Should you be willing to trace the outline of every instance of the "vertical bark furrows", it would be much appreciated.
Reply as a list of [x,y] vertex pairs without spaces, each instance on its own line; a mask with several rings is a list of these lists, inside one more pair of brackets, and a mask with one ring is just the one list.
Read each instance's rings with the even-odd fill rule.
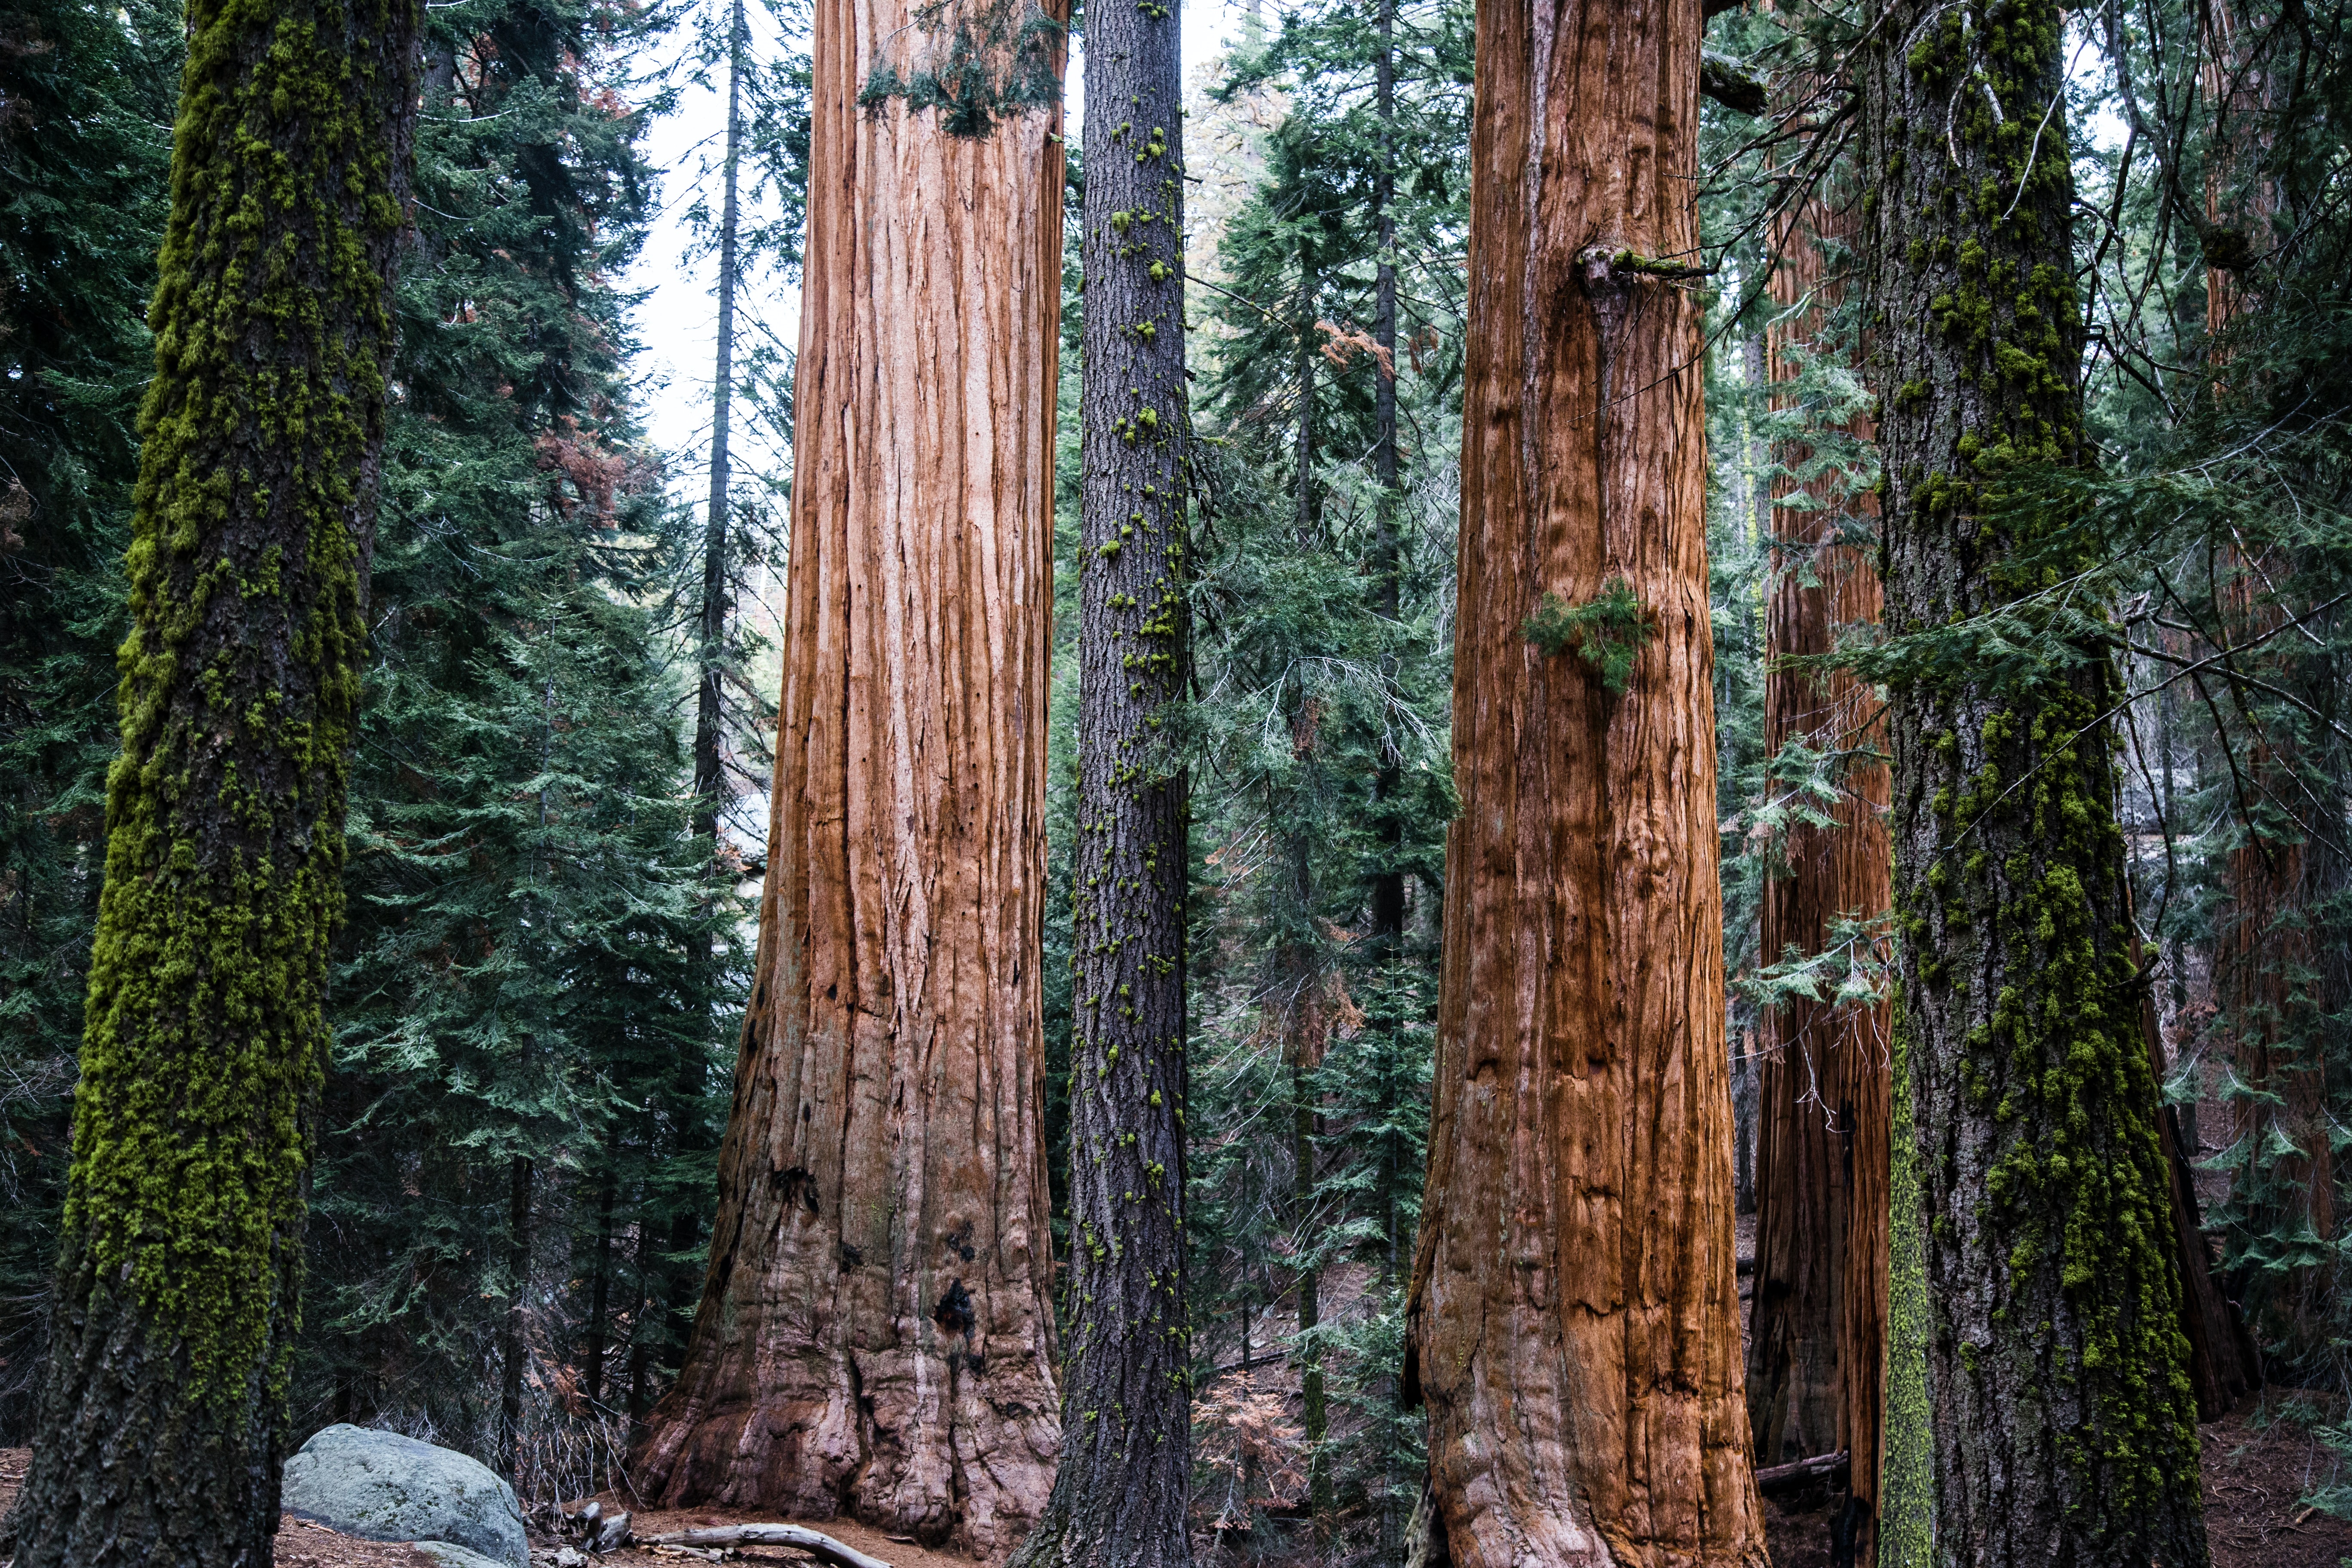
[[1891,682],[1900,1052],[1913,1095],[1920,1206],[1894,1223],[1919,1226],[1925,1345],[1937,1560],[1980,1564],[2202,1565],[2197,1442],[2153,1076],[2140,1025],[2113,748],[2100,718],[2116,696],[2104,646],[2081,648],[2079,662],[2000,668],[1961,639],[1968,618],[2002,610],[2042,632],[2037,594],[2095,565],[2063,501],[2025,476],[2081,463],[2080,314],[2074,289],[2061,11],[2053,0],[1904,0],[1887,12],[1862,52],[1863,167],[1885,172],[1862,214],[1871,374],[1882,399],[1883,566],[1889,630],[1917,636]]
[[876,58],[877,43],[913,52],[952,32],[1059,76],[1061,47],[1050,18],[1001,7],[923,16],[894,0],[825,0],[814,17],[813,162],[800,357],[787,645],[760,954],[719,1167],[720,1203],[700,1308],[680,1381],[654,1415],[639,1458],[640,1487],[663,1501],[737,1500],[823,1518],[837,1510],[932,1541],[1000,1552],[1024,1532],[1046,1500],[1059,1443],[1043,1116],[1039,957],[1055,399],[1063,171],[1055,100],[1024,102],[978,137],[950,133],[951,106],[928,109],[869,88],[920,60]]
[[152,312],[156,340],[127,567],[131,627],[121,655],[121,752],[108,775],[106,867],[91,960],[63,1238],[33,1464],[2,1538],[25,1567],[267,1564],[278,1510],[329,950],[341,910],[345,789],[362,684],[368,578],[394,325],[388,303],[415,103],[417,7],[404,0],[194,0],[173,147],[172,203]]
[[[1691,256],[1699,5],[1694,0],[1625,7],[1556,0],[1486,0],[1478,20],[1470,350],[1465,392],[1454,754],[1463,812],[1449,833],[1445,942],[1427,1204],[1411,1292],[1411,1379],[1431,1409],[1431,1470],[1450,1552],[1459,1564],[1764,1563],[1748,1458],[1732,1247],[1729,1109],[1725,1080],[1697,304],[1638,258]],[[1612,578],[1631,586],[1653,633],[1621,697],[1574,655],[1544,656],[1521,629],[1544,595],[1591,605]]]
[[1071,1092],[1069,1342],[1064,1409],[1066,1453],[1047,1512],[1017,1561],[1039,1568],[1181,1568],[1187,1561],[1190,1384],[1184,1271],[1185,895],[1189,873],[1187,779],[1171,716],[1188,687],[1188,420],[1184,355],[1180,28],[1174,4],[1138,0],[1089,10],[1083,256],[1086,284],[1082,452],[1080,749],[1073,916],[1075,981]]
[[[2213,956],[2231,1067],[2242,1082],[2263,1092],[2233,1100],[2230,1142],[2262,1153],[2232,1177],[2242,1237],[2268,1250],[2275,1236],[2308,1231],[2324,1247],[2335,1241],[2333,1147],[2319,1019],[2328,1009],[2307,924],[2286,914],[2316,906],[2327,893],[2287,802],[2307,795],[2266,735],[2256,733],[2246,765],[2253,805],[2239,825],[2246,838],[2231,852],[2228,872],[2230,909]],[[2221,396],[2228,398],[2229,330],[2256,301],[2243,273],[2268,247],[2278,193],[2261,169],[2268,86],[2257,38],[2225,0],[2202,8],[2205,56],[2202,81],[2216,119],[2205,186],[2207,324]],[[2266,551],[2251,559],[2232,545],[2222,552],[2221,634],[2231,641],[2252,642],[2279,628],[2286,612],[2267,586],[2294,569],[2285,550]],[[2319,1300],[2328,1270],[2305,1267],[2287,1271],[2284,1279],[2246,1279],[2266,1337],[2291,1358],[2309,1355],[2326,1336]],[[2284,642],[2247,656],[2275,687],[2306,682]],[[2301,1154],[2272,1158],[2273,1138],[2283,1139]]]
[[[1862,1562],[1877,1490],[1879,1391],[1884,1360],[1889,1039],[1887,1006],[1790,997],[1765,1012],[1756,1184],[1759,1228],[1748,1391],[1759,1464],[1843,1449],[1849,1452]],[[1765,713],[1769,755],[1794,743],[1828,755],[1839,793],[1832,826],[1792,825],[1765,893],[1759,950],[1765,962],[1823,952],[1841,917],[1867,921],[1885,915],[1890,901],[1890,853],[1884,818],[1890,785],[1876,696],[1850,672],[1778,662],[1835,652],[1839,627],[1878,621],[1882,602],[1874,563],[1842,535],[1849,517],[1875,517],[1875,495],[1850,496],[1833,474],[1807,485],[1809,505],[1774,508],[1775,575],[1769,590]],[[1811,300],[1810,309],[1775,327],[1770,381],[1783,384],[1797,375],[1786,348],[1815,338],[1843,293],[1842,279],[1825,276],[1822,241],[1851,227],[1849,215],[1812,202],[1785,235],[1770,289],[1784,310]],[[1798,470],[1813,454],[1800,443],[1780,454],[1783,468]],[[1774,488],[1787,500],[1799,487],[1785,477]]]

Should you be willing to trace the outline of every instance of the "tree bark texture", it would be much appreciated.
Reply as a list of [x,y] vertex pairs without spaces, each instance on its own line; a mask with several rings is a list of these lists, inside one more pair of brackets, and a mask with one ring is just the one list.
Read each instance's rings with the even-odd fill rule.
[[[1859,1562],[1870,1563],[1869,1523],[1875,1510],[1886,1278],[1889,1006],[1793,996],[1764,1011],[1756,1178],[1758,1238],[1747,1391],[1759,1465],[1842,1450],[1850,1453]],[[1889,786],[1881,706],[1871,687],[1849,671],[1783,662],[1834,654],[1841,627],[1878,622],[1882,600],[1874,562],[1853,536],[1875,523],[1875,495],[1848,495],[1843,476],[1827,475],[1801,486],[1791,477],[1775,481],[1783,504],[1773,510],[1774,573],[1768,590],[1765,718],[1768,755],[1794,743],[1826,755],[1839,792],[1827,826],[1793,822],[1766,884],[1759,952],[1765,963],[1828,951],[1838,919],[1878,922],[1889,910],[1891,865],[1885,819]],[[1849,237],[1851,214],[1816,200],[1785,228],[1770,291],[1782,310],[1807,308],[1775,326],[1770,382],[1784,385],[1798,375],[1788,350],[1816,339],[1845,289],[1825,268],[1822,241]],[[1780,466],[1794,474],[1815,456],[1801,442],[1780,453]]]
[[[2189,1155],[2185,1152],[2177,1108],[2162,1105],[2158,1120],[2159,1144],[2168,1181],[2171,1252],[2182,1283],[2181,1327],[2189,1344],[2189,1367],[2199,1420],[2212,1421],[2228,1415],[2240,1396],[2260,1385],[2259,1360],[2242,1315],[2223,1294],[2215,1274],[2210,1245],[2202,1228]],[[2142,992],[2140,1019],[2152,1072],[2160,1083],[2164,1069],[2163,1040],[2152,986]]]
[[1174,0],[1139,0],[1087,13],[1081,503],[1079,771],[1073,899],[1074,1014],[1070,1095],[1068,1352],[1063,1366],[1065,1453],[1047,1510],[1015,1561],[1023,1568],[1182,1568],[1188,1562],[1191,1384],[1184,1266],[1188,778],[1172,717],[1190,684],[1187,493],[1190,428],[1184,361],[1181,31]]
[[[824,0],[814,16],[813,164],[799,363],[788,615],[776,772],[756,972],[719,1167],[719,1204],[700,1302],[680,1378],[650,1417],[635,1471],[649,1500],[755,1504],[810,1519],[845,1513],[920,1539],[998,1554],[1022,1537],[1045,1501],[1059,1446],[1048,1203],[1044,1163],[1040,950],[1055,398],[1060,280],[1059,25],[1034,9],[923,12],[894,0]],[[962,100],[905,90],[961,49]],[[1041,71],[1054,83],[993,118],[981,98]]]
[[521,1458],[521,1419],[526,1364],[529,1356],[530,1272],[532,1247],[531,1214],[534,1172],[532,1160],[517,1156],[509,1163],[509,1225],[507,1251],[509,1305],[501,1329],[499,1352],[501,1368],[499,1434],[499,1468],[510,1482],[519,1482]]
[[[2251,1156],[2231,1173],[2237,1249],[2294,1261],[2283,1273],[2242,1269],[2250,1304],[2269,1339],[2292,1358],[2308,1357],[2325,1342],[2328,1268],[2317,1266],[2335,1239],[2333,1145],[2321,1018],[2330,1010],[2308,924],[2294,916],[2326,900],[2325,854],[2307,845],[2293,803],[2309,794],[2266,735],[2256,732],[2246,764],[2247,797],[2240,802],[2242,839],[2231,852],[2227,873],[2230,901],[2213,955],[2231,1068],[2254,1093],[2232,1100],[2229,1142]],[[2203,87],[2216,116],[2205,185],[2207,323],[2221,397],[2228,398],[2229,329],[2259,302],[2244,278],[2253,258],[2268,249],[2278,195],[2262,170],[2268,83],[2253,30],[2225,0],[2203,7]],[[2221,635],[2233,642],[2252,642],[2276,631],[2288,614],[2268,586],[2294,569],[2284,550],[2264,550],[2251,557],[2233,545],[2222,550]],[[2290,642],[2274,641],[2246,658],[2272,685],[2304,686]]]
[[[1448,1550],[1457,1565],[1764,1563],[1766,1554],[1749,1461],[1733,1252],[1731,1133],[1724,1035],[1698,305],[1653,258],[1693,263],[1699,0],[1622,7],[1566,0],[1485,0],[1478,39],[1454,747],[1462,812],[1449,831],[1444,945],[1427,1194],[1411,1292],[1408,1383],[1429,1405],[1432,1479]],[[1548,595],[1573,606],[1605,601],[1611,583],[1638,598],[1648,636],[1621,696],[1576,652],[1544,653],[1522,629]]]
[[298,0],[263,7],[194,0],[173,162],[173,200],[152,316],[157,338],[128,560],[132,629],[121,655],[121,753],[108,778],[108,859],[92,958],[60,1262],[33,1461],[5,1536],[24,1568],[268,1564],[276,1529],[298,1300],[328,942],[341,915],[345,790],[362,681],[366,602],[393,325],[388,301],[414,123],[418,10],[409,0]]
[[2076,659],[1999,665],[1949,629],[1996,611],[2039,626],[2042,592],[2093,563],[2063,501],[2034,476],[2082,463],[2079,309],[2074,293],[2061,10],[2049,0],[1905,0],[1886,13],[1862,54],[1862,166],[1884,172],[1863,212],[1871,376],[1881,395],[1885,622],[1896,635],[1936,632],[1890,668],[1900,1049],[1909,1074],[1920,1207],[1895,1223],[1920,1226],[1937,1560],[1977,1564],[2203,1564],[2197,1437],[2153,1071],[2143,1038],[2108,713],[2119,685],[2101,647]]

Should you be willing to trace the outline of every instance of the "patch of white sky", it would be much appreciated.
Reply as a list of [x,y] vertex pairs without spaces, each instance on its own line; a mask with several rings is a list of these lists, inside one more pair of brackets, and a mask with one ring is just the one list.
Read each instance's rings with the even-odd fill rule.
[[[698,240],[689,217],[699,203],[715,213],[724,132],[725,78],[711,69],[685,84],[675,109],[648,126],[642,148],[659,178],[660,204],[646,246],[626,281],[643,296],[634,316],[641,348],[634,363],[639,407],[649,437],[667,457],[671,487],[683,499],[699,499],[706,487],[716,328],[715,258]],[[2111,156],[2126,140],[2104,51],[2087,14],[2076,11],[2068,27],[2069,78],[2078,115],[2077,146],[2086,153]],[[743,320],[738,354],[763,338],[780,345],[798,345],[799,288],[771,271],[756,274],[738,296]],[[1241,34],[1245,0],[1190,0],[1181,8],[1187,79],[1203,61],[1226,49]],[[735,470],[740,475],[780,475],[789,470],[789,456],[766,440],[753,420],[736,421]],[[766,5],[754,1],[747,6],[755,52],[769,58],[806,40],[789,37]],[[669,60],[686,62],[717,20],[708,5],[699,14],[688,13],[664,45]],[[1085,49],[1081,38],[1075,45],[1066,87],[1066,128],[1075,142],[1082,123]]]
[[[639,411],[650,440],[665,456],[672,492],[698,506],[707,490],[716,327],[716,258],[690,219],[698,205],[715,215],[719,209],[726,101],[724,73],[713,68],[685,83],[674,110],[650,124],[640,145],[659,179],[660,204],[646,244],[626,281],[642,298],[633,315],[640,348],[634,365]],[[800,289],[772,271],[761,271],[739,290],[739,358],[759,341],[797,348]],[[1191,0],[1181,8],[1187,79],[1202,61],[1226,49],[1242,30],[1243,0]],[[789,471],[789,453],[778,449],[753,420],[731,421],[730,450],[738,477],[777,476]],[[698,39],[714,30],[718,15],[709,6],[684,18],[663,47],[684,79]],[[805,37],[790,37],[764,4],[747,5],[754,53],[772,59],[787,47],[805,47]],[[1083,121],[1084,56],[1082,38],[1074,48],[1066,84],[1066,129],[1075,142]]]

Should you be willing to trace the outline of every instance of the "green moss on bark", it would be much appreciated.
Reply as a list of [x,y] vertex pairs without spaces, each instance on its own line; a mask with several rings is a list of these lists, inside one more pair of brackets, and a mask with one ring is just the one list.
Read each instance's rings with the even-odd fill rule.
[[[2103,721],[2117,694],[2094,606],[2049,594],[2095,563],[2062,472],[2083,463],[2079,315],[2071,278],[2061,11],[2048,0],[1904,0],[1865,53],[1864,162],[1888,169],[1864,243],[1885,456],[1886,621],[1906,633],[1874,659],[1891,691],[1900,985],[1899,1082],[1915,1101],[1916,1195],[1895,1200],[1921,1223],[1895,1230],[1885,1546],[1901,1560],[2193,1565],[2204,1561],[2189,1351],[2169,1237],[2170,1180],[2157,1134],[2158,1099],[2140,1024],[2112,746]],[[1933,1464],[1932,1507],[1920,1490],[1922,1456]]]
[[1927,1364],[1930,1321],[1922,1233],[1923,1217],[1906,1035],[1898,996],[1893,1028],[1889,1207],[1890,1219],[1887,1324],[1878,1529],[1879,1568],[1930,1568],[1934,1536],[1933,1440]]
[[151,321],[159,341],[128,566],[135,625],[120,655],[122,753],[110,773],[108,870],[93,956],[67,1226],[92,1269],[121,1278],[140,1307],[184,1350],[194,1397],[235,1400],[268,1340],[289,1247],[298,1240],[307,1142],[302,1104],[317,1080],[326,940],[341,910],[341,808],[365,644],[355,511],[380,426],[389,326],[383,256],[401,217],[390,190],[392,153],[356,74],[383,69],[322,41],[317,21],[253,0],[196,14],[174,159],[174,206]]
[[[150,320],[157,341],[127,570],[133,627],[120,651],[121,753],[108,775],[108,858],[89,980],[60,1272],[60,1311],[17,1563],[141,1561],[168,1521],[173,1562],[265,1560],[274,1517],[288,1357],[297,1324],[302,1225],[328,942],[341,909],[342,814],[365,639],[363,601],[392,327],[386,299],[414,95],[415,8],[409,0],[196,0],[175,135],[172,208]],[[110,1487],[79,1487],[105,1427]]]

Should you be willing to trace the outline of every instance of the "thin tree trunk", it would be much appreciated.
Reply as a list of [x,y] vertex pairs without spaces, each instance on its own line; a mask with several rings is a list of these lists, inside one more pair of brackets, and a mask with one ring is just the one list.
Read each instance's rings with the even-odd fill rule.
[[326,953],[341,917],[345,795],[358,705],[386,384],[394,339],[389,296],[414,126],[418,9],[405,0],[320,0],[259,8],[192,0],[171,197],[154,306],[156,363],[142,416],[142,447],[128,568],[131,627],[121,663],[122,756],[109,776],[107,864],[91,961],[63,1234],[32,1462],[0,1542],[24,1568],[266,1564],[278,1521],[323,1017]]
[[[1290,990],[1289,1042],[1293,1131],[1293,1242],[1300,1262],[1295,1270],[1303,1427],[1308,1452],[1309,1510],[1318,1539],[1329,1527],[1333,1496],[1322,1446],[1328,1433],[1326,1380],[1321,1353],[1313,1335],[1319,1324],[1318,1242],[1310,1229],[1314,1205],[1316,1110],[1307,1075],[1321,1058],[1326,1026],[1320,1005],[1321,972],[1305,930],[1313,911],[1307,844],[1303,833],[1294,832],[1290,840],[1292,886],[1290,917],[1300,928],[1285,958]],[[1315,479],[1315,303],[1318,280],[1312,247],[1300,243],[1294,373],[1298,401],[1294,476],[1296,546],[1303,552],[1314,549],[1318,512]],[[1290,716],[1295,754],[1303,770],[1310,765],[1318,724],[1311,699]]]
[[[1759,1465],[1843,1450],[1851,1455],[1850,1521],[1856,1562],[1873,1563],[1885,1336],[1889,1006],[1792,997],[1764,1011],[1756,1175],[1758,1234],[1747,1393]],[[1785,662],[1834,653],[1840,627],[1878,621],[1882,596],[1871,556],[1842,537],[1876,516],[1875,497],[1827,476],[1805,487],[1804,504],[1773,510],[1773,572],[1767,605],[1766,752],[1776,756],[1792,743],[1836,758],[1833,826],[1792,825],[1762,899],[1759,957],[1766,963],[1826,952],[1840,917],[1870,923],[1888,912],[1891,856],[1884,818],[1890,787],[1880,706],[1870,686],[1849,672]],[[1843,279],[1826,275],[1822,241],[1849,238],[1850,215],[1815,201],[1785,227],[1770,292],[1784,310],[1810,300],[1810,310],[1776,326],[1769,374],[1776,386],[1796,375],[1786,348],[1815,338],[1844,294]],[[1800,442],[1780,455],[1780,467],[1795,472],[1814,455]],[[1865,441],[1873,433],[1865,418],[1851,433]],[[1793,480],[1774,487],[1795,498]]]
[[1082,436],[1079,773],[1074,875],[1075,1025],[1072,1060],[1068,1300],[1072,1320],[1063,1410],[1065,1447],[1046,1513],[1013,1561],[1023,1568],[1181,1568],[1189,1562],[1190,1375],[1184,1266],[1185,917],[1189,869],[1187,773],[1167,719],[1190,685],[1186,482],[1190,427],[1184,364],[1181,35],[1176,4],[1140,0],[1087,13]]
[[1307,1448],[1310,1514],[1318,1540],[1327,1536],[1331,1527],[1334,1499],[1328,1460],[1322,1449],[1328,1432],[1326,1376],[1320,1349],[1313,1338],[1320,1325],[1319,1271],[1313,1261],[1318,1240],[1312,1231],[1316,1181],[1315,1139],[1318,1124],[1304,1053],[1294,1051],[1291,1068],[1294,1172],[1294,1244],[1302,1250],[1303,1262],[1297,1274],[1303,1426]]
[[[1728,1041],[1733,1115],[1735,1213],[1754,1215],[1759,1208],[1758,1173],[1762,1067],[1757,1029],[1744,1026]],[[1741,347],[1743,378],[1748,395],[1741,400],[1741,442],[1745,448],[1741,498],[1751,541],[1762,546],[1771,538],[1771,504],[1766,476],[1771,455],[1762,437],[1758,413],[1764,406],[1769,381],[1766,333],[1749,335]],[[1762,947],[1759,931],[1759,963],[1775,962],[1778,951]]]
[[532,1243],[530,1222],[533,1182],[533,1162],[520,1156],[509,1163],[509,1232],[507,1260],[509,1302],[502,1328],[500,1345],[501,1371],[499,1440],[501,1474],[520,1485],[522,1392],[527,1358],[528,1296]]
[[652,1403],[653,1346],[666,1339],[668,1331],[658,1255],[659,1233],[653,1221],[653,1184],[649,1179],[641,1185],[634,1268],[637,1284],[636,1302],[631,1316],[627,1407],[633,1448],[643,1443],[646,1433],[646,1419]]
[[[670,1507],[708,1499],[823,1519],[841,1510],[924,1541],[997,1552],[1023,1536],[1045,1502],[1059,1442],[1043,1126],[1040,961],[1045,703],[1062,189],[1059,30],[1009,26],[996,10],[918,10],[899,0],[824,0],[814,16],[813,163],[798,382],[789,611],[774,796],[756,971],[719,1164],[719,1204],[699,1308],[679,1381],[653,1415],[635,1466],[641,1490]],[[912,108],[908,84],[961,57],[963,108]]]
[[[1395,0],[1379,0],[1376,20],[1375,77],[1380,161],[1373,181],[1370,215],[1378,246],[1375,279],[1375,384],[1373,463],[1376,484],[1373,574],[1376,606],[1385,619],[1395,621],[1401,605],[1401,553],[1397,527],[1399,464],[1396,363],[1398,312],[1394,211],[1395,59],[1393,39]],[[1387,837],[1391,858],[1375,868],[1370,879],[1370,931],[1375,953],[1385,963],[1401,956],[1405,913],[1404,830],[1402,820],[1381,821],[1383,815],[1401,816],[1402,759],[1393,742],[1384,742],[1374,782],[1375,824]]]
[[[701,601],[699,608],[698,705],[694,745],[694,835],[711,841],[713,854],[723,805],[723,647],[730,605],[727,582],[731,478],[730,437],[735,305],[739,274],[739,170],[742,131],[740,89],[748,42],[743,0],[731,0],[728,49],[728,95],[718,269],[718,303],[710,451]],[[708,943],[698,940],[697,957],[707,954]]]
[[[599,1187],[598,1225],[592,1275],[590,1309],[583,1339],[583,1394],[590,1407],[598,1405],[603,1398],[604,1365],[607,1352],[614,1217],[617,1187],[609,1166]],[[615,1151],[608,1147],[608,1162]]]
[[[2118,685],[2103,647],[2086,647],[2078,664],[2000,681],[1973,657],[1912,664],[1889,683],[1900,998],[1895,1043],[1912,1093],[1919,1208],[1894,1219],[1918,1248],[1920,1324],[1898,1322],[1900,1343],[1924,1353],[1927,1433],[1933,1450],[1935,1556],[1945,1563],[2201,1567],[2208,1556],[2200,1509],[2199,1452],[2153,1072],[2142,1037],[2114,756],[2104,722]],[[2017,600],[2042,584],[2051,551],[2074,550],[2065,503],[2008,483],[2023,468],[2083,464],[2079,309],[2074,290],[2062,13],[2053,0],[1898,0],[1863,47],[1861,167],[1885,171],[1862,215],[1870,373],[1882,397],[1886,624],[1939,629]],[[1963,84],[1977,103],[1950,109]]]
[[[1685,174],[1696,158],[1699,0],[1634,11],[1568,0],[1484,0],[1479,16],[1456,667],[1454,767],[1463,806],[1448,837],[1444,973],[1425,1209],[1410,1299],[1407,1380],[1429,1403],[1431,1479],[1455,1564],[1766,1563],[1760,1513],[1749,1463],[1733,1254],[1731,1129],[1725,1066],[1698,300],[1650,266],[1696,263],[1696,216]],[[1522,630],[1547,595],[1582,606],[1612,597],[1637,599],[1648,634],[1620,696],[1575,652],[1547,656]],[[1595,635],[1638,641],[1622,624]]]
[[[739,174],[743,126],[740,97],[749,43],[743,0],[732,0],[729,16],[728,100],[723,161],[711,440],[701,597],[698,618],[698,700],[693,747],[692,834],[704,843],[704,876],[720,876],[719,833],[725,805],[723,679],[730,603],[727,576],[730,519],[730,425],[736,293],[740,281]],[[677,1156],[690,1160],[706,1153],[710,1146],[703,1110],[709,1068],[701,1042],[689,1037],[680,1051],[669,1095],[671,1136]],[[689,1207],[680,1207],[671,1217],[666,1268],[664,1332],[651,1346],[657,1352],[670,1345],[670,1329],[692,1306],[701,1272],[684,1261],[701,1237],[702,1215]],[[687,994],[714,1008],[712,932],[698,931],[689,936]]]

